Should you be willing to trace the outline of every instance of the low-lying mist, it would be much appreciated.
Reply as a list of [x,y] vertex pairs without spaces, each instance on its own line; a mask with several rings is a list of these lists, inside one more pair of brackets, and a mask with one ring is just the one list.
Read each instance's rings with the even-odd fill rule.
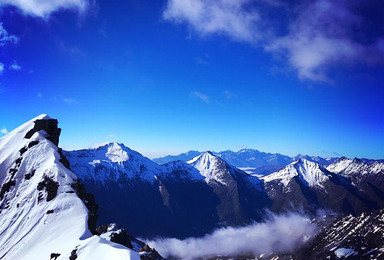
[[173,238],[162,238],[147,242],[150,246],[155,248],[163,257],[173,257],[186,260],[219,256],[258,255],[262,254],[281,253],[289,253],[305,243],[318,229],[317,225],[310,222],[309,218],[304,215],[293,213],[278,215],[271,215],[265,222],[257,223],[247,226],[234,228],[232,227],[220,228],[212,233],[199,238],[188,238],[181,240]]

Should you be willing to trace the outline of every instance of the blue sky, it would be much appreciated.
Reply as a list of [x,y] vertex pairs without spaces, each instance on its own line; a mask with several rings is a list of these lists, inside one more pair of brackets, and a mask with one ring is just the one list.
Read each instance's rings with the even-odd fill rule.
[[300,154],[377,158],[384,158],[384,17],[384,5],[380,1],[306,0],[286,2],[277,0],[166,0],[159,1],[139,0],[114,1],[62,0],[42,1],[32,0],[0,1],[0,119],[1,135],[39,114],[46,113],[58,119],[62,132],[60,143],[65,150],[93,147],[109,141],[118,141],[150,157],[181,153],[190,150],[238,150],[242,148],[251,148],[290,155]]

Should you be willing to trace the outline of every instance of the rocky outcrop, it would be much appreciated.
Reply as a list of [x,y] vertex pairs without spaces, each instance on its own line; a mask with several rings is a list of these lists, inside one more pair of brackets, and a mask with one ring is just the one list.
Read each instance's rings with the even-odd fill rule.
[[25,138],[30,139],[35,132],[42,130],[44,130],[47,134],[46,138],[56,145],[57,147],[59,143],[59,138],[61,131],[61,129],[57,127],[58,123],[58,119],[39,119],[35,121],[34,122],[34,128],[27,132],[25,136]]

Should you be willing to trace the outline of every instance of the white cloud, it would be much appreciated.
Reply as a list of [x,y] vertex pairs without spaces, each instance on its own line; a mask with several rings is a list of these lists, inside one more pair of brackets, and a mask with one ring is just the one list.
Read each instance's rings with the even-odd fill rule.
[[88,6],[89,2],[86,0],[2,0],[0,3],[0,7],[8,5],[14,6],[21,10],[24,14],[33,16],[37,17],[48,18],[50,14],[57,11],[61,9],[68,9],[80,12],[82,12],[86,10]]
[[10,70],[19,71],[21,70],[21,66],[19,64],[18,65],[16,61],[13,61],[13,62],[9,67]]
[[307,79],[315,81],[327,81],[329,80],[326,74],[328,68],[335,65],[339,66],[351,63],[374,63],[379,62],[384,59],[384,38],[377,38],[372,44],[364,44],[359,42],[354,39],[353,35],[355,29],[363,26],[361,17],[354,12],[354,7],[352,3],[344,0],[333,1],[329,0],[316,0],[309,3],[300,9],[298,16],[290,25],[288,34],[275,40],[266,46],[266,50],[280,53],[287,57],[290,64],[297,72],[300,79]]
[[110,138],[114,138],[115,136],[115,134],[109,134],[108,137]]
[[274,215],[267,221],[263,223],[257,223],[248,226],[235,228],[231,227],[222,228],[212,233],[201,238],[189,238],[182,240],[171,238],[157,240],[147,242],[150,246],[155,248],[160,254],[166,258],[172,256],[181,259],[196,259],[203,258],[203,259],[220,255],[229,256],[247,255],[251,254],[255,255],[275,253],[282,253],[291,252],[308,240],[317,230],[316,224],[310,222],[306,217],[296,214],[291,213],[283,215]]
[[230,37],[235,40],[240,41],[252,42],[257,40],[259,35],[255,31],[257,27],[256,24],[260,22],[260,18],[257,12],[247,8],[251,0],[168,0],[166,8],[163,14],[163,18],[178,23],[186,23],[191,26],[194,30],[203,35],[214,34],[222,34]]
[[330,68],[344,66],[358,63],[368,65],[384,63],[384,37],[380,35],[370,35],[371,39],[360,41],[356,38],[361,32],[370,31],[372,26],[377,26],[361,13],[364,8],[364,1],[336,0],[321,0],[305,1],[299,4],[275,0],[169,0],[162,16],[169,21],[186,24],[202,35],[215,34],[223,34],[234,40],[246,42],[257,48],[262,48],[273,54],[284,58],[289,66],[293,68],[300,79],[315,81],[329,81],[328,74]]
[[42,98],[44,96],[40,93],[39,93],[35,96],[38,98]]
[[8,132],[8,130],[4,127],[2,127],[1,131],[3,134],[7,134]]
[[[18,39],[17,37],[13,35],[9,35],[8,33],[3,27],[2,23],[0,21],[0,46],[3,46],[9,43],[17,43]],[[1,7],[1,3],[0,5]]]
[[4,70],[4,64],[2,63],[0,63],[0,74],[2,74]]
[[196,91],[195,91],[191,93],[191,96],[194,97],[198,98],[204,102],[208,104],[210,101],[210,100],[209,96],[200,92]]
[[62,100],[66,103],[71,104],[76,104],[77,102],[75,99],[71,98],[65,98]]

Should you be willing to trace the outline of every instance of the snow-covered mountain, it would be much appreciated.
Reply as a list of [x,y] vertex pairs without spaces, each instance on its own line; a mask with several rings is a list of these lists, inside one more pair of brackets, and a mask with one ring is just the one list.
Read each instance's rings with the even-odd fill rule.
[[152,182],[155,181],[155,176],[160,174],[165,171],[165,167],[159,165],[137,152],[130,149],[122,144],[118,144],[116,141],[94,149],[87,149],[68,152],[64,151],[64,154],[70,162],[71,168],[77,173],[79,177],[85,180],[93,180],[97,182],[112,181],[116,181],[122,178],[138,178]]
[[[384,191],[384,183],[379,185],[359,181],[360,185],[356,185],[351,176],[336,170],[341,167],[342,158],[328,166],[305,159],[299,159],[272,173],[259,178],[243,171],[228,163],[223,157],[211,152],[204,152],[188,161],[174,161],[159,165],[121,144],[111,143],[96,149],[64,152],[69,161],[74,172],[83,179],[87,189],[94,193],[100,205],[100,221],[111,222],[115,219],[135,235],[150,237],[155,234],[181,237],[203,234],[220,225],[237,225],[262,219],[264,209],[279,212],[300,208],[306,212],[314,213],[319,209],[330,209],[336,212],[357,214],[363,211],[379,208],[383,203],[384,199],[379,196],[380,191]],[[384,166],[377,161],[362,160],[359,170],[365,168],[369,176],[376,176]],[[147,230],[139,229],[137,223],[147,223]],[[244,149],[241,153],[249,155],[253,150]],[[135,216],[130,216],[127,212],[136,211]],[[126,209],[123,213],[119,212],[121,207]],[[163,221],[154,220],[155,216]],[[201,210],[195,211],[192,206]],[[234,153],[226,151],[226,155]],[[207,225],[197,224],[203,222]]]
[[[206,232],[212,231],[214,227],[220,224],[240,224],[245,223],[251,219],[260,219],[260,209],[264,208],[266,199],[262,190],[262,183],[258,178],[248,174],[228,164],[223,160],[209,152],[203,153],[188,162],[175,161],[159,165],[121,144],[111,143],[96,149],[63,152],[70,163],[72,169],[83,181],[87,189],[94,194],[100,206],[100,221],[111,222],[113,218],[135,235],[150,237],[154,235],[172,235],[182,237],[188,235],[202,235]],[[242,203],[252,203],[258,200],[254,208],[242,207]],[[137,223],[146,223],[147,229],[143,231]],[[125,208],[125,212],[119,212],[121,207]],[[135,216],[130,215],[131,210],[135,212]],[[245,193],[253,193],[250,197]],[[200,209],[196,212],[196,207]]]
[[[323,158],[318,156],[298,155],[294,157],[291,157],[277,153],[267,153],[252,149],[243,149],[236,152],[230,150],[218,152],[213,152],[211,153],[221,158],[232,165],[251,174],[255,174],[259,176],[262,176],[276,171],[291,163],[300,159],[304,159],[308,161],[315,162],[322,165],[328,165],[336,161],[338,158]],[[157,163],[162,164],[172,161],[179,160],[184,161],[188,161],[202,153],[195,151],[189,151],[189,152],[173,156],[167,156],[159,158],[154,158],[153,161]]]
[[384,160],[379,160],[359,159],[357,158],[351,159],[343,157],[330,164],[327,168],[329,171],[340,174],[344,176],[349,177],[358,175],[363,178],[367,175],[384,175]]
[[[288,165],[282,169],[261,178],[265,183],[264,188],[273,202],[271,209],[274,211],[283,211],[299,207],[308,212],[314,212],[319,209],[327,209],[339,213],[358,214],[362,212],[377,209],[384,205],[384,197],[378,195],[384,192],[384,183],[379,185],[375,184],[368,185],[363,177],[360,177],[362,181],[357,184],[349,177],[338,173],[332,172],[323,166],[313,162],[308,161],[304,159],[300,159]],[[372,172],[369,176],[377,176]]]
[[185,153],[182,153],[178,155],[168,155],[163,157],[155,158],[154,157],[153,161],[159,164],[163,164],[174,161],[182,161],[186,162],[193,159],[201,154],[201,152],[192,150]]
[[75,174],[65,167],[66,161],[57,145],[59,140],[60,130],[57,126],[58,121],[46,115],[41,115],[17,128],[0,139],[0,182],[1,186],[0,197],[0,259],[138,259],[142,256],[152,253],[135,251],[94,234],[94,205],[91,196],[84,191]]
[[300,159],[288,165],[282,169],[274,173],[272,173],[261,178],[266,182],[277,181],[281,182],[286,187],[292,179],[297,176],[299,178],[306,184],[310,187],[318,186],[319,187],[323,187],[323,183],[329,180],[331,174],[327,170],[320,165],[316,163],[309,161],[305,159]]

